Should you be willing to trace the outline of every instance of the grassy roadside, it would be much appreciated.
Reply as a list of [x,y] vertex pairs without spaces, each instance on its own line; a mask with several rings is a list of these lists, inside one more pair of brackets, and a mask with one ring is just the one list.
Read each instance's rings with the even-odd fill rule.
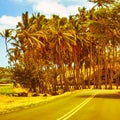
[[0,114],[8,113],[14,111],[21,109],[30,107],[34,105],[36,105],[40,103],[48,102],[55,99],[60,97],[62,96],[66,96],[71,94],[71,92],[67,92],[63,94],[55,96],[48,95],[44,97],[43,94],[40,94],[40,96],[34,97],[30,96],[26,97],[17,97],[4,95],[7,93],[7,94],[13,92],[13,88],[12,85],[7,85],[5,86],[0,86]]
[[52,96],[48,95],[47,97],[43,97],[43,95],[42,95],[35,97],[13,97],[2,95],[0,95],[0,114],[2,114],[10,112],[24,108],[27,108],[40,103],[48,102],[62,96],[65,96],[70,94],[70,92],[69,92],[56,96]]
[[[71,92],[68,92],[55,96],[48,95],[44,97],[43,94],[40,94],[40,96],[34,97],[30,96],[26,97],[22,97],[8,96],[4,94],[13,92],[13,88],[12,85],[7,85],[5,86],[0,86],[0,93],[3,93],[1,94],[0,95],[0,114],[8,113],[14,111],[19,110],[25,108],[32,107],[30,106],[38,105],[40,103],[44,103],[48,102],[57,98],[59,98],[63,96],[67,96],[73,93],[77,92],[84,91],[84,89]],[[118,90],[115,90],[115,92],[118,91]],[[119,89],[119,94],[120,94],[120,90]],[[87,90],[86,88],[85,91]],[[104,93],[104,88],[103,91]],[[112,90],[107,90],[110,91]]]

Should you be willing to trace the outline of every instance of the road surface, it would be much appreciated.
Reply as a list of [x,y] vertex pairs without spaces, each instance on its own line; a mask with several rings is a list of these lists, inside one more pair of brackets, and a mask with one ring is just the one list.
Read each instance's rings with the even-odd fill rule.
[[42,103],[37,106],[35,106],[31,108],[25,109],[18,111],[2,115],[0,115],[0,120],[120,120],[120,98],[119,91],[115,90],[81,90],[67,96],[61,97],[51,101],[51,102]]

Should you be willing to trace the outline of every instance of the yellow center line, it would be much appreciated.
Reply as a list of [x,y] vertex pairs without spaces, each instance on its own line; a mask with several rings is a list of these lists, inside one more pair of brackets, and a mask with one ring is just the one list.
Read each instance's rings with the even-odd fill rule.
[[96,93],[92,95],[86,99],[81,103],[70,111],[64,115],[57,119],[58,120],[66,120],[76,113],[78,111],[83,107],[91,100],[94,98],[97,93]]

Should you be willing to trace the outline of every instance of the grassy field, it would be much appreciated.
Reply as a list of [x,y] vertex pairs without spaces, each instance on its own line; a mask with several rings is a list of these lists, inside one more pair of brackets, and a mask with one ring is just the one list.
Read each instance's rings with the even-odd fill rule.
[[8,94],[13,92],[13,85],[11,84],[0,84],[0,94]]

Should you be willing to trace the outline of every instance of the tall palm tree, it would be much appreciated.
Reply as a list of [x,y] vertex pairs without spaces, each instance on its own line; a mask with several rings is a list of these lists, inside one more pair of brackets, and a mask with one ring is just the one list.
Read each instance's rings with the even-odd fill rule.
[[[57,64],[61,71],[61,75],[63,75],[60,77],[64,80],[61,81],[61,84],[64,83],[62,81],[64,81],[65,87],[65,91],[69,89],[68,87],[68,83],[65,79],[65,66],[63,65],[65,65],[64,61],[65,63],[65,58],[66,52],[71,52],[72,50],[71,44],[76,44],[76,41],[74,40],[75,36],[74,31],[70,29],[69,30],[69,25],[67,20],[68,19],[64,17],[62,18],[58,17],[60,16],[54,15],[53,14],[53,18],[49,21],[49,25],[48,25],[49,27],[47,31],[48,33],[48,37],[50,44],[50,46],[52,50],[54,64]],[[62,86],[63,88],[63,85]]]
[[11,38],[12,37],[12,33],[13,29],[5,29],[4,32],[0,32],[0,35],[5,38],[5,39],[6,52],[9,54],[8,43],[8,42]]
[[77,86],[75,87],[79,88],[79,84],[77,83],[80,83],[81,81],[82,87],[83,88],[85,88],[84,79],[81,79],[80,81],[80,76],[85,75],[81,72],[83,72],[82,67],[84,63],[84,57],[88,56],[88,45],[87,32],[86,32],[88,28],[87,19],[87,12],[85,8],[84,7],[82,8],[78,8],[79,13],[74,16],[70,16],[69,19],[70,24],[75,31],[76,37],[75,35],[76,39],[76,44],[77,45],[73,46],[73,56],[75,73],[74,77],[75,75],[75,80],[77,84],[76,83]]
[[[47,38],[46,37],[44,32],[41,27],[40,25],[39,27],[40,22],[42,21],[41,19],[45,17],[38,14],[37,16],[34,15],[30,18],[29,19],[28,12],[22,14],[22,22],[18,22],[18,24],[16,29],[16,33],[17,39],[11,44],[14,44],[14,50],[13,48],[14,54],[14,56],[17,57],[16,55],[17,55],[15,51],[19,50],[21,55],[20,60],[22,59],[22,63],[19,61],[19,64],[22,64],[23,62],[24,67],[26,68],[23,68],[27,71],[33,70],[32,69],[32,67],[36,68],[36,72],[38,67],[38,63],[41,63],[37,61],[40,61],[41,57],[41,55],[39,54],[45,46],[45,42]],[[44,26],[44,23],[40,23],[43,24]],[[35,75],[38,76],[38,74]],[[30,81],[33,82],[33,81],[34,80]],[[34,79],[34,74],[33,77]],[[35,91],[35,88],[34,89]]]
[[[15,39],[14,38],[12,34],[14,30],[15,29],[6,29],[2,32],[0,32],[0,36],[4,37],[5,39],[5,41],[6,51],[10,60],[13,58],[13,57],[10,52],[8,45],[10,43],[11,39]],[[11,66],[11,62],[9,61],[8,62]]]

